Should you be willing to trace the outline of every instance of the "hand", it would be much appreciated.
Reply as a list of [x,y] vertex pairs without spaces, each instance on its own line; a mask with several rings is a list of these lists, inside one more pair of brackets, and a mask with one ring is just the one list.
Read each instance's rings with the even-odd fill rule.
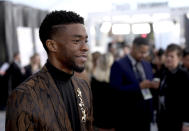
[[182,131],[189,131],[189,126],[183,125],[182,127]]
[[160,82],[158,82],[152,81],[151,84],[151,88],[158,89],[160,84]]
[[147,88],[151,88],[151,81],[147,80],[144,80],[139,84],[141,89]]
[[145,80],[140,83],[140,87],[141,89],[148,88],[152,88],[157,89],[159,86],[160,82],[154,81]]

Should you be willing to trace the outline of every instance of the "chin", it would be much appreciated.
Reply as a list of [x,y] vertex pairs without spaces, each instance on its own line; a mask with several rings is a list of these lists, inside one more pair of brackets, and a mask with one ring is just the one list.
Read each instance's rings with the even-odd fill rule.
[[175,69],[175,67],[174,67],[171,65],[166,67],[171,70]]
[[74,71],[80,73],[84,71],[85,67],[86,66],[74,66],[73,69]]

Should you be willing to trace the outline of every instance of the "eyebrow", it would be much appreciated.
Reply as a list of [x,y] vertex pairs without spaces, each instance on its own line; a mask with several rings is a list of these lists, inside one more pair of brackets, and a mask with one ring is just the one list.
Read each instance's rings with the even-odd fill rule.
[[[73,37],[77,37],[80,38],[84,36],[80,35],[73,35]],[[88,35],[86,35],[85,38],[88,38]]]

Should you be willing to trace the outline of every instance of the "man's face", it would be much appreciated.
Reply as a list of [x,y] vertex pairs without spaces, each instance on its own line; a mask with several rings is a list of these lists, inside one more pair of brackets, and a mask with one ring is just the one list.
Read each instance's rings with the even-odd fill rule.
[[149,46],[145,45],[141,45],[141,46],[136,47],[138,46],[133,46],[132,49],[132,54],[134,58],[138,61],[140,61],[146,57],[148,56],[149,52]]
[[180,62],[180,58],[177,54],[177,51],[169,51],[171,52],[167,52],[165,55],[165,65],[168,69],[172,70],[176,68],[179,64]]
[[66,68],[68,70],[72,71],[81,72],[84,70],[84,66],[87,59],[87,55],[88,49],[87,41],[88,37],[84,26],[83,24],[70,24],[66,25],[62,25],[65,27],[61,27],[53,37],[53,40],[56,42],[57,46],[58,47],[56,53],[55,51],[55,56],[58,61],[62,67],[62,68]]

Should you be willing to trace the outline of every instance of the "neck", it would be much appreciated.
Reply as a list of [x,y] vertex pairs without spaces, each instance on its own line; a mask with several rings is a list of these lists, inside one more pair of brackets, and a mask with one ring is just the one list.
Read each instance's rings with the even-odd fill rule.
[[72,70],[68,68],[67,69],[65,65],[64,65],[54,57],[53,57],[49,55],[48,56],[48,60],[53,66],[62,71],[69,74],[73,74],[73,70]]
[[138,62],[133,53],[130,53],[130,54],[135,61]]
[[172,72],[175,72],[179,66],[178,64],[176,67],[169,67],[168,70]]

